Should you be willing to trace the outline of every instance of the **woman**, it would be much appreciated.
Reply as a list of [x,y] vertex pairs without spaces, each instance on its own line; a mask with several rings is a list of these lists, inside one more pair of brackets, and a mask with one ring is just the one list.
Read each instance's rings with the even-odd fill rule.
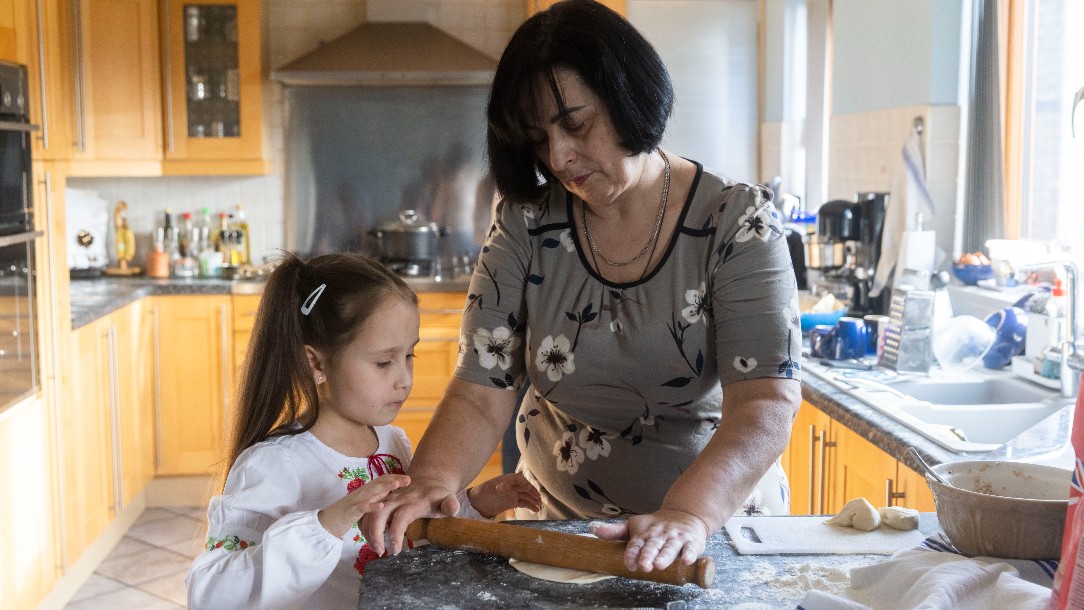
[[594,526],[598,537],[629,540],[625,560],[629,569],[663,569],[676,560],[691,564],[703,551],[706,540],[735,512],[786,513],[789,495],[779,462],[800,398],[797,362],[800,340],[795,280],[781,226],[766,188],[728,183],[659,145],[674,101],[670,79],[656,51],[623,17],[590,0],[568,0],[530,18],[515,33],[498,64],[488,109],[488,158],[502,201],[473,277],[463,325],[460,364],[416,455],[409,489],[394,491],[382,509],[367,515],[363,527],[369,540],[379,540],[387,525],[393,553],[406,525],[417,516],[454,510],[454,493],[470,483],[494,449],[516,404],[516,389],[531,381],[516,422],[522,472],[543,492],[544,512],[516,517],[546,519],[628,517],[625,521]]

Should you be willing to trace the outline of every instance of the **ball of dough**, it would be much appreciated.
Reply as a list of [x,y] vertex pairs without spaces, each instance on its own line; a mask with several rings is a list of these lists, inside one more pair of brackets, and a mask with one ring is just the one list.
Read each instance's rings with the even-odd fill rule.
[[882,522],[888,526],[898,530],[914,530],[918,528],[919,515],[919,511],[912,509],[895,506],[890,507],[882,507],[878,509]]
[[826,524],[850,527],[864,531],[871,531],[880,526],[881,516],[877,509],[864,498],[855,498],[845,504],[839,513],[825,522]]

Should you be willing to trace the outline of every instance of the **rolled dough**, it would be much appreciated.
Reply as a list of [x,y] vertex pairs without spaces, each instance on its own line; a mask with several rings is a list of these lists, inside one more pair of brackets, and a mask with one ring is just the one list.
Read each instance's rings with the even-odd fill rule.
[[509,564],[517,570],[532,577],[553,582],[583,585],[615,577],[613,576],[578,570],[522,561],[515,559],[509,559]]

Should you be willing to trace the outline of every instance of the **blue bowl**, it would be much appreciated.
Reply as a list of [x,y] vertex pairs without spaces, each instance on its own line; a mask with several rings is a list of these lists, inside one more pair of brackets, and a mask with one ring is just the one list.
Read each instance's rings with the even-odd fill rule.
[[993,369],[1000,369],[1010,364],[1013,357],[1020,354],[1024,350],[1026,339],[1028,316],[1024,310],[1017,307],[1008,307],[989,315],[984,322],[994,328],[996,333],[994,343],[983,357],[983,362],[986,368]]
[[800,314],[801,331],[807,332],[817,325],[824,325],[833,326],[846,314],[846,309],[843,309],[826,313],[804,313]]
[[976,285],[979,281],[989,279],[994,277],[994,271],[992,265],[969,265],[953,264],[953,275],[966,285]]

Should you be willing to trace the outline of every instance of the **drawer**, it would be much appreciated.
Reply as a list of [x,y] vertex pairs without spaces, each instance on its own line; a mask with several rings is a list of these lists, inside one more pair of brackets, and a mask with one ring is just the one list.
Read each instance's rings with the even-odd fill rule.
[[233,329],[236,332],[249,332],[253,329],[256,315],[261,297],[260,295],[232,295],[232,301],[233,317],[232,315]]

